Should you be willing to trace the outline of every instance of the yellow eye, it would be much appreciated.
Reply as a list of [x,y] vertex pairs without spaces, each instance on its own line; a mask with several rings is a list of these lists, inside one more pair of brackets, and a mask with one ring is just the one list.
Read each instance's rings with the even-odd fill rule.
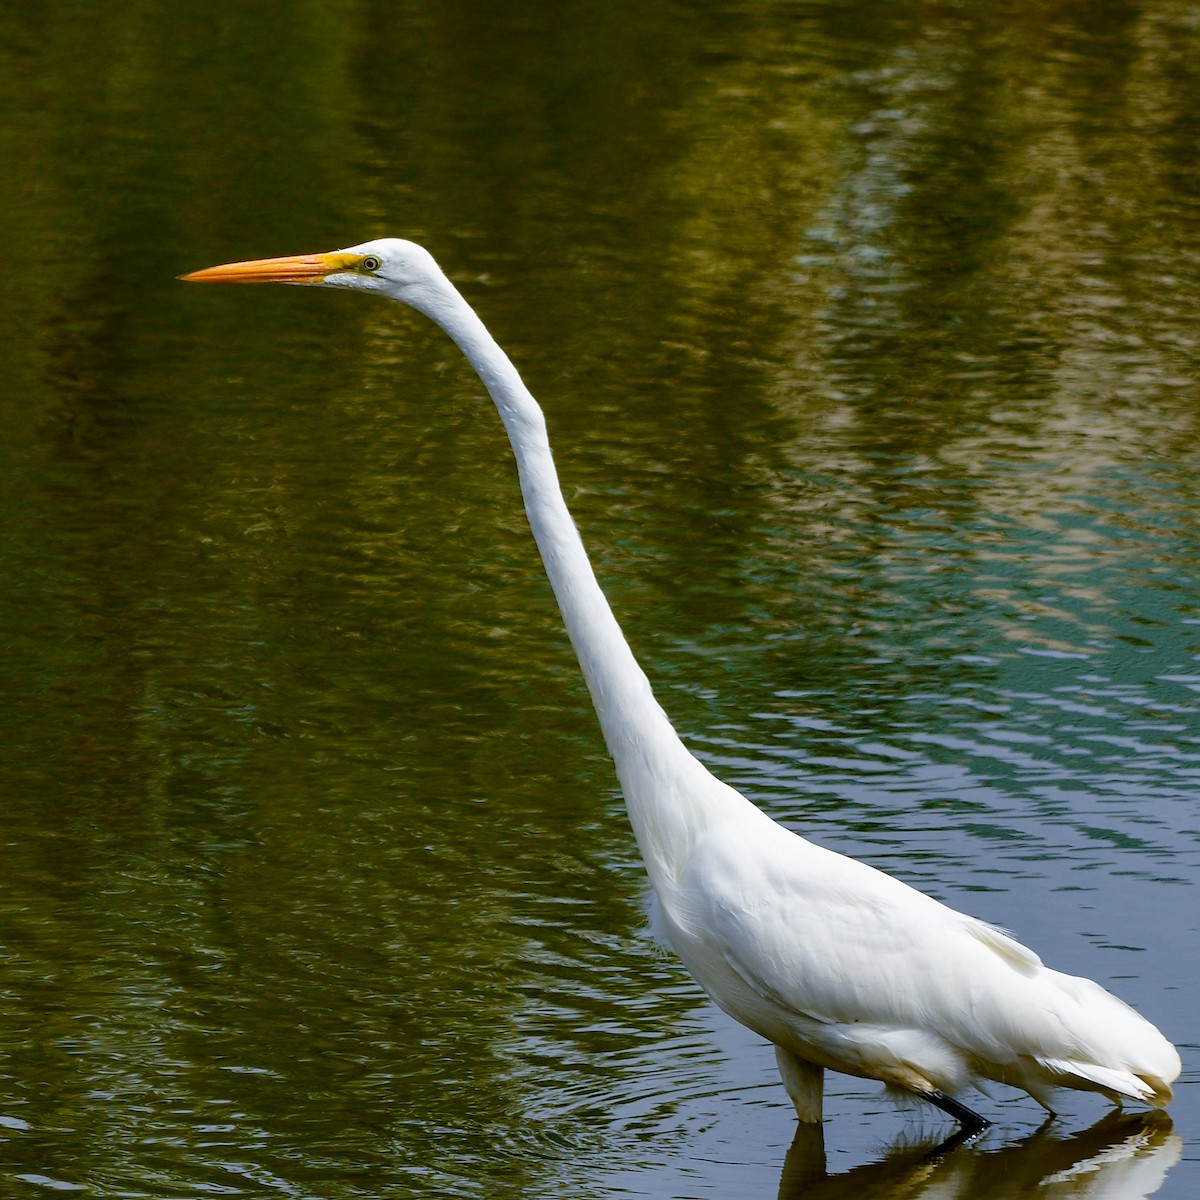
[[378,271],[382,264],[378,256],[370,255],[363,258],[361,265],[362,269],[368,271],[373,272]]

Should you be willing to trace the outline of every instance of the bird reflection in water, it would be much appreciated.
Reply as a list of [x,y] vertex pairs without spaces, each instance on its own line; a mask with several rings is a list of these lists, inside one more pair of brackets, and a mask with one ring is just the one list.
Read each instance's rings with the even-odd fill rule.
[[827,1175],[823,1127],[801,1124],[786,1157],[779,1186],[779,1200],[979,1200],[1015,1200],[1034,1196],[1059,1200],[1142,1200],[1155,1194],[1181,1156],[1183,1142],[1163,1112],[1113,1113],[1081,1132],[1067,1136],[1050,1120],[1027,1138],[993,1149],[962,1132],[937,1145],[915,1144],[905,1138],[880,1159],[840,1174]]

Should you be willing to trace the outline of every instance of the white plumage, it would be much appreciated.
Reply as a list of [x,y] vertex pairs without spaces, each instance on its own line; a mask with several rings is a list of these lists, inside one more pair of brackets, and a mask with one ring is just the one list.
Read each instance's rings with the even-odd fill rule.
[[[965,916],[873,868],[813,845],[764,817],[754,821],[745,814],[715,827],[695,845],[673,896],[661,895],[663,932],[700,983],[726,1011],[773,1042],[801,1079],[819,1066],[872,1078],[917,1095],[958,1094],[981,1077],[1025,1089],[1048,1108],[1054,1087],[1071,1086],[1158,1105],[1166,1102],[1180,1065],[1175,1051],[1145,1019],[1093,982],[1048,970],[1034,953],[991,925]],[[818,1086],[816,1079],[796,1104],[807,1108]],[[801,1117],[819,1120],[819,1101]]]
[[686,750],[656,701],[601,591],[561,494],[541,411],[500,347],[426,251],[410,242],[385,238],[333,253],[234,263],[183,277],[200,282],[273,282],[315,284],[377,292],[420,310],[452,336],[490,392],[512,443],[527,515],[614,761],[654,895],[654,926],[718,1006],[775,1044],[781,1075],[801,1121],[820,1121],[824,1068],[873,1079],[941,1106],[969,1130],[988,1123],[954,1098],[979,1080],[991,1080],[1024,1089],[1048,1109],[1055,1089],[1067,1086],[1162,1107],[1181,1066],[1176,1049],[1144,1017],[1091,981],[1057,973],[1009,935],[946,906],[878,870],[810,843],[784,828],[710,773]]

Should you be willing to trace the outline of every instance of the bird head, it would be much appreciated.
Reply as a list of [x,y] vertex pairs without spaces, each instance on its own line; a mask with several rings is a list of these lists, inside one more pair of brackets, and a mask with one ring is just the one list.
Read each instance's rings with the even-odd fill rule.
[[426,310],[431,296],[438,293],[445,282],[445,277],[428,251],[413,242],[395,238],[384,238],[336,251],[239,262],[211,267],[179,276],[184,281],[219,283],[282,283],[347,288],[378,293]]

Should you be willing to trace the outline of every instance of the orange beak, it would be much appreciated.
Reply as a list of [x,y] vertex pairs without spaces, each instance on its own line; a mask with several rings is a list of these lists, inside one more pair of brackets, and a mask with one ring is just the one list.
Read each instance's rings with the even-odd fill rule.
[[308,284],[320,283],[331,274],[356,271],[364,256],[341,253],[328,253],[291,256],[241,262],[216,266],[179,276],[183,281],[226,283],[275,283]]

